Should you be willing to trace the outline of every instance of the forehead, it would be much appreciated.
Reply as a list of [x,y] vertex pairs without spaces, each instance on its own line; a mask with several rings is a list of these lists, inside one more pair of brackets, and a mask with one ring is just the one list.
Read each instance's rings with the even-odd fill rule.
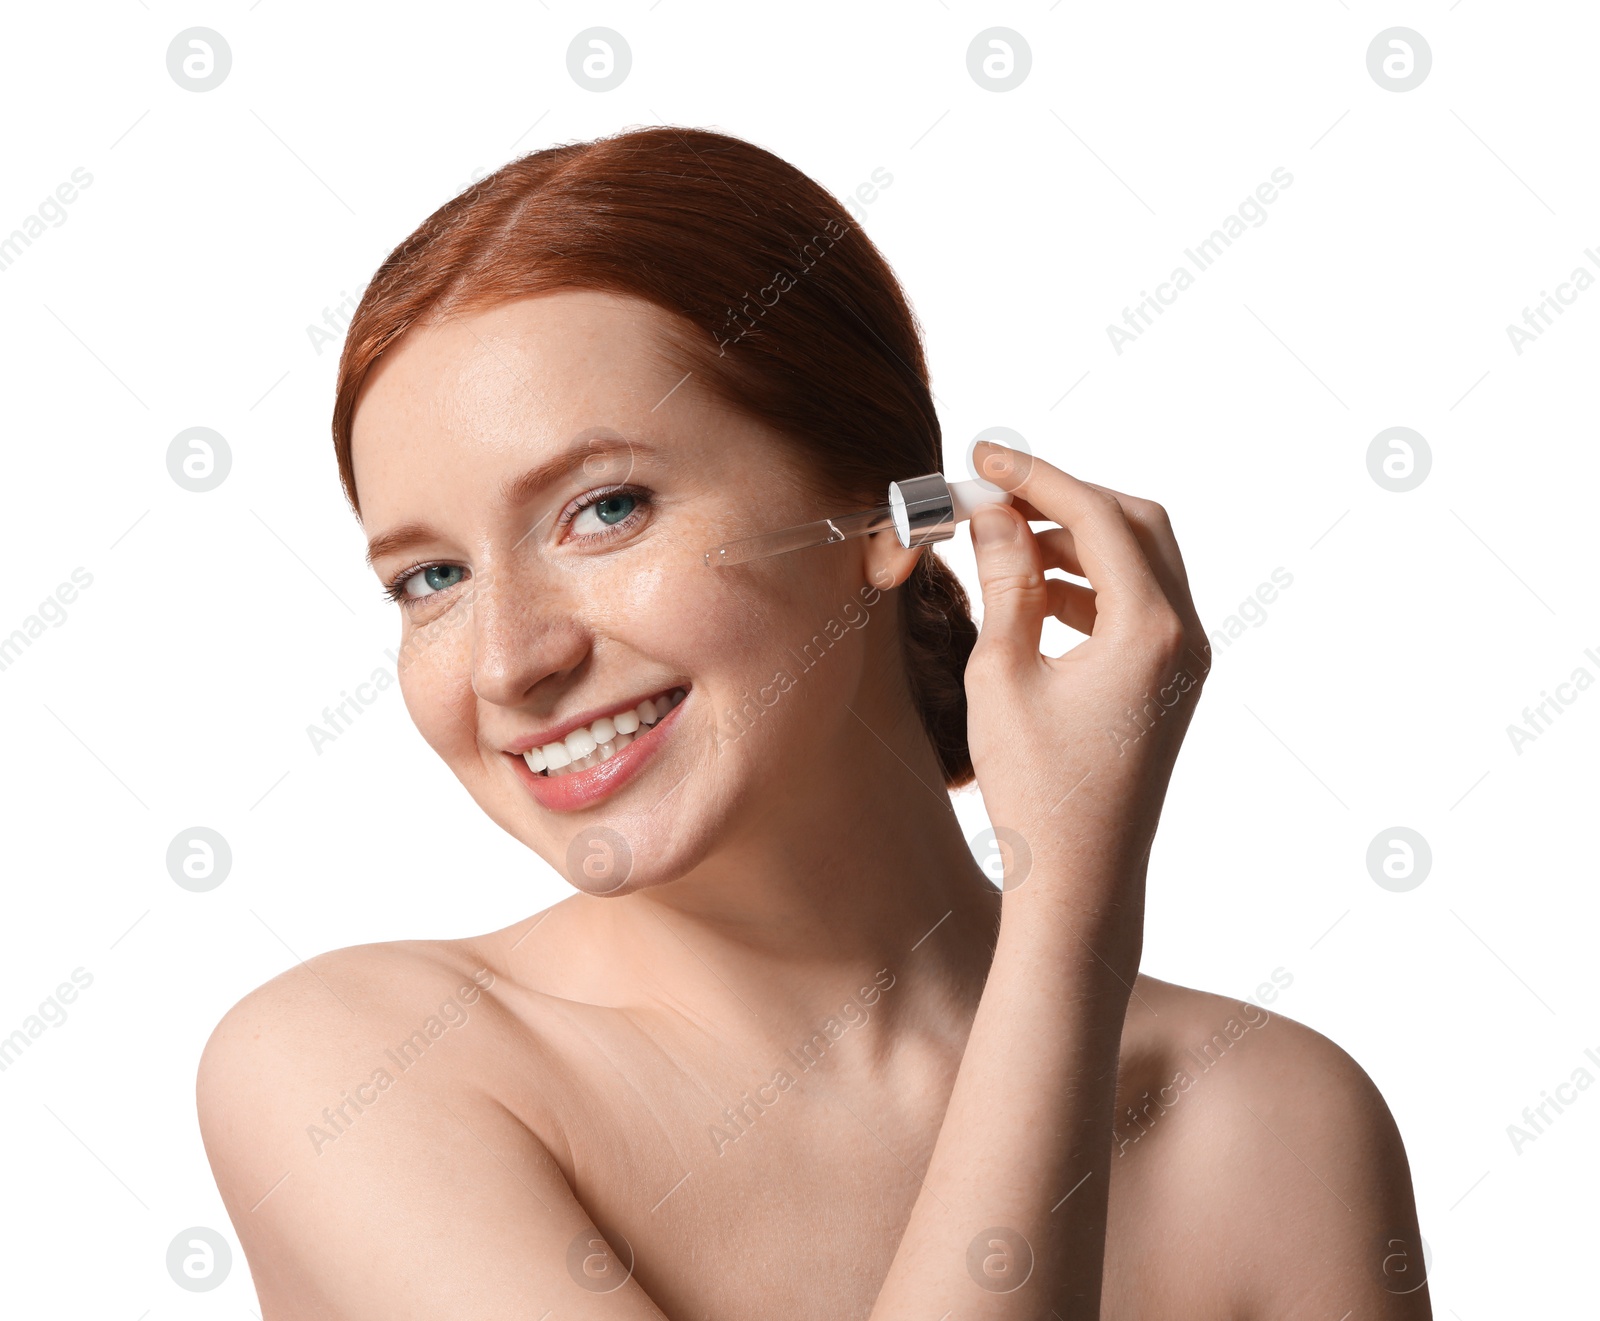
[[603,422],[623,431],[645,420],[656,430],[663,420],[656,408],[672,395],[674,413],[692,406],[693,391],[678,401],[681,374],[663,354],[670,332],[683,333],[669,312],[641,299],[589,290],[562,290],[510,302],[415,328],[381,358],[364,387],[352,424],[352,463],[364,510],[368,491],[396,467],[439,452],[441,445],[486,447],[485,457],[542,444],[558,444],[585,426]]

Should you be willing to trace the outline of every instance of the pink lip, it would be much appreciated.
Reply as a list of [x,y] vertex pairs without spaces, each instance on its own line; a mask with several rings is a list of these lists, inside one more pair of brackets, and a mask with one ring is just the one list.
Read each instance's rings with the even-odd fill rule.
[[654,725],[641,731],[627,746],[610,758],[586,770],[553,777],[535,773],[522,756],[506,753],[513,763],[514,772],[541,806],[553,811],[575,811],[589,806],[611,795],[636,776],[663,743],[666,732],[675,723],[678,713],[690,700],[691,688],[682,700]]

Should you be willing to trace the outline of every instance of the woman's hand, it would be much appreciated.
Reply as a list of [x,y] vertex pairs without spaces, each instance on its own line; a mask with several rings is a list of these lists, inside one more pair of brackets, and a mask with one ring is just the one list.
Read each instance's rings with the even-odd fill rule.
[[[1013,506],[985,506],[971,520],[983,605],[982,627],[965,672],[970,748],[979,788],[1006,859],[1006,893],[1032,892],[1026,902],[1086,919],[1097,949],[1131,978],[1141,945],[1144,871],[1171,771],[1209,665],[1210,648],[1191,599],[1183,561],[1163,507],[1080,480],[1038,458],[985,442],[975,454],[981,474],[1014,495]],[[1057,658],[1039,652],[1044,618],[1052,615],[1089,638]],[[1044,577],[1050,567],[1089,579],[1090,587]],[[1029,520],[1050,520],[1060,527],[1034,533]]]
[[[1143,876],[1165,789],[1205,671],[1208,651],[1166,515],[1159,506],[1082,482],[1039,460],[997,446],[976,456],[983,476],[1013,492],[1014,505],[980,508],[972,521],[985,616],[966,669],[969,744],[979,786],[1006,858],[1005,894],[995,951],[924,1184],[870,1321],[961,1314],[1006,1321],[1098,1316],[1104,1261],[1114,1109],[1123,1027],[1142,948]],[[1040,655],[1043,620],[1051,614],[1090,637],[1060,658]],[[1050,567],[1088,578],[1090,587],[1045,578]],[[1062,526],[1035,535],[1028,520],[1052,520]]]

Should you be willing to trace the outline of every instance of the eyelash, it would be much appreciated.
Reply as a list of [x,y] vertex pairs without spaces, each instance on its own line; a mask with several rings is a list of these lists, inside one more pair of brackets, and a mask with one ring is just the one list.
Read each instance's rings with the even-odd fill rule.
[[[624,484],[589,492],[573,501],[558,518],[557,528],[564,528],[585,509],[619,495],[631,496],[637,501],[636,508],[620,523],[612,525],[607,531],[581,537],[582,541],[601,541],[631,529],[638,515],[651,506],[651,493],[645,488]],[[412,597],[405,593],[405,585],[411,577],[428,569],[449,565],[449,561],[426,561],[411,564],[390,580],[383,590],[383,598],[407,608],[450,589],[420,597]]]

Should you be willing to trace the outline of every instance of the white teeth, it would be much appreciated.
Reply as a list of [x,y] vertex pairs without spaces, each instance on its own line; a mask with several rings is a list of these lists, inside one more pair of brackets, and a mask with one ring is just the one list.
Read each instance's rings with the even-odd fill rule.
[[531,770],[553,776],[589,769],[624,749],[644,728],[655,725],[686,696],[685,690],[677,688],[657,699],[645,699],[635,708],[597,719],[588,726],[571,731],[564,739],[529,751],[524,757]]
[[552,778],[588,768],[612,757],[632,742],[635,736],[627,733],[614,735],[614,738],[598,745],[594,752],[585,756],[549,773]]

